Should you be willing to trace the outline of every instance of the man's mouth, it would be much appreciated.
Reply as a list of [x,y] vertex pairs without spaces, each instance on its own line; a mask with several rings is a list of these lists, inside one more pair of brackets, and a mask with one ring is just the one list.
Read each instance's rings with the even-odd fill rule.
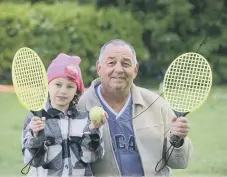
[[126,80],[125,79],[124,77],[112,77],[112,79],[122,80]]

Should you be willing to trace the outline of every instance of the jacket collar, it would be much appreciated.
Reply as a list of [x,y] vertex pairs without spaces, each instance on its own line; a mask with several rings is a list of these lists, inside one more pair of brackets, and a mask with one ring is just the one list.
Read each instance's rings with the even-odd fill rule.
[[[93,81],[92,80],[91,86],[87,89],[86,108],[87,110],[91,110],[92,107],[97,106],[101,106],[101,105],[95,91],[95,87],[101,84],[101,82],[100,78],[98,78]],[[134,84],[132,84],[131,88],[132,94],[133,104],[140,105],[143,107],[145,106],[145,104],[144,99],[143,99],[141,94],[140,91],[139,87],[138,87]]]
[[[46,105],[46,109],[47,113],[53,117],[59,117],[57,118],[63,117],[61,116],[65,114],[61,111],[55,108],[54,109],[50,103],[50,101],[48,98],[48,101]],[[68,115],[74,117],[75,117],[76,114],[77,116],[77,112],[78,114],[76,107],[74,106],[72,106],[68,109],[67,114]]]

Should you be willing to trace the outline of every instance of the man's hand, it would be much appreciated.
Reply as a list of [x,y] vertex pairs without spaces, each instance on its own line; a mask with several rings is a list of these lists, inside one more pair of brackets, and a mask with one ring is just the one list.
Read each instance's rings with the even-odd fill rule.
[[173,118],[172,121],[170,132],[171,136],[175,135],[179,137],[181,138],[179,139],[183,139],[188,135],[189,129],[189,124],[186,118],[184,117],[180,117],[178,118]]

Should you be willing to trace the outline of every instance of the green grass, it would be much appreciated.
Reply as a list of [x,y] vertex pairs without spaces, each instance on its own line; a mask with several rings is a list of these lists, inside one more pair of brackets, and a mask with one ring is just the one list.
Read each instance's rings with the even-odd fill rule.
[[[183,170],[173,170],[173,176],[227,176],[227,134],[225,130],[227,129],[227,87],[223,87],[221,88],[213,88],[212,92],[204,105],[194,112],[189,115],[188,116],[191,128],[189,136],[193,142],[194,150],[193,158],[188,168]],[[23,165],[21,150],[21,132],[25,116],[27,115],[28,111],[23,108],[13,93],[0,93],[0,113],[1,111],[0,125],[0,175],[7,176],[20,176],[20,171]]]
[[20,171],[23,166],[23,163],[21,149],[21,132],[24,121],[25,118],[28,113],[29,112],[22,107],[17,99],[16,95],[12,93],[0,93],[0,113],[1,111],[0,125],[0,175],[4,175],[2,176],[9,175],[20,175]]
[[190,131],[189,136],[193,143],[194,151],[193,157],[191,162],[187,169],[181,170],[173,170],[174,175],[179,176],[227,176],[227,136],[226,132],[227,126],[227,86],[222,88],[213,88],[213,89],[206,102],[198,109],[194,112],[188,115],[190,126]]

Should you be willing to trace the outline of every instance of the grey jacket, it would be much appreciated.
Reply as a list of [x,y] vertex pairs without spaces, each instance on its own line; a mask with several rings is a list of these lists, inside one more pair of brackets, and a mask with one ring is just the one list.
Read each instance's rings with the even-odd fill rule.
[[[165,168],[159,172],[155,171],[156,164],[163,158],[166,153],[166,157],[168,157],[170,150],[167,154],[167,150],[170,146],[170,140],[169,142],[170,133],[169,129],[171,121],[171,118],[175,116],[175,115],[169,106],[164,99],[155,93],[149,90],[142,88],[138,87],[133,84],[131,88],[132,93],[133,105],[132,104],[133,112],[133,124],[135,135],[136,142],[141,158],[145,176],[170,176],[170,169],[182,169],[187,167],[191,158],[192,154],[192,143],[188,137],[185,138],[182,146],[174,149]],[[113,150],[109,128],[108,123],[106,123],[103,129],[103,135],[105,154],[103,159],[97,162],[92,164],[92,171],[95,176],[120,176],[120,172]],[[92,83],[88,90],[83,94],[78,103],[79,109],[89,111],[92,107],[97,106],[101,106],[100,102],[96,95],[95,90],[96,85],[100,84],[100,79],[95,79]],[[165,162],[165,158],[158,167],[161,168]],[[149,105],[154,102],[151,106]],[[143,112],[146,108],[147,110]],[[144,112],[141,114],[139,113]]]
[[51,107],[46,110],[52,117],[45,120],[45,125],[44,134],[39,134],[41,135],[35,138],[30,130],[29,131],[28,125],[34,115],[30,114],[27,118],[26,117],[23,132],[22,142],[24,161],[26,165],[34,156],[34,159],[31,164],[31,169],[28,176],[43,176],[41,177],[50,176],[92,176],[91,168],[89,163],[96,161],[102,158],[104,154],[102,138],[98,129],[94,129],[90,130],[88,126],[90,122],[88,115],[88,112],[78,112],[74,106],[66,114]]

